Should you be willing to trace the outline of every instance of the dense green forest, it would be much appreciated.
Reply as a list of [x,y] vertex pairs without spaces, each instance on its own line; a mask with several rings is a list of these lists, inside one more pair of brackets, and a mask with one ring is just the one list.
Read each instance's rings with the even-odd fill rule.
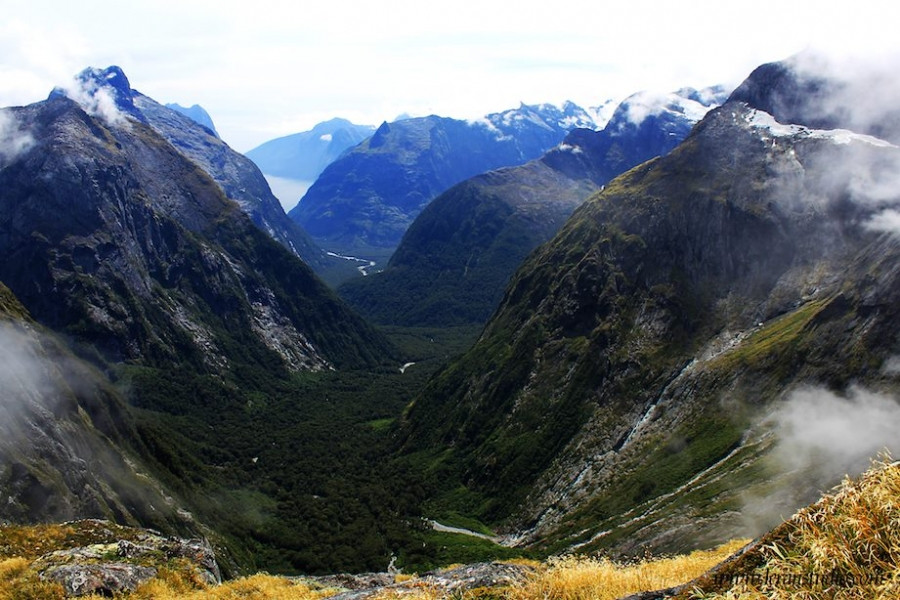
[[[395,422],[432,374],[473,342],[479,329],[393,328],[385,332],[413,365],[401,371],[399,364],[371,369],[288,374],[273,378],[269,369],[244,365],[230,381],[185,368],[166,371],[143,367],[126,367],[120,374],[120,385],[129,391],[132,404],[137,407],[140,434],[162,469],[178,478],[165,482],[178,491],[201,520],[223,533],[234,570],[259,569],[280,573],[318,573],[384,570],[393,556],[397,566],[409,570],[421,570],[455,561],[509,556],[517,553],[477,538],[432,531],[421,506],[434,483],[392,457],[396,446]],[[446,515],[454,525],[469,525],[450,515]]]

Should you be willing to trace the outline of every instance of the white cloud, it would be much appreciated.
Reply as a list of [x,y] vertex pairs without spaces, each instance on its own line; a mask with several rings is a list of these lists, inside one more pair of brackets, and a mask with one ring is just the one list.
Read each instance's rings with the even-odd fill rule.
[[852,388],[843,396],[821,388],[809,387],[792,393],[784,405],[775,413],[774,420],[779,441],[777,455],[780,462],[795,471],[816,471],[821,473],[824,479],[832,479],[847,474],[858,475],[879,452],[886,449],[900,456],[900,438],[896,435],[900,425],[900,403],[895,397],[870,391],[860,387]]
[[56,404],[58,391],[54,382],[54,368],[44,356],[44,352],[38,335],[10,322],[0,322],[0,389],[5,390],[0,396],[0,431],[6,439],[16,433],[25,434],[25,431],[16,431],[30,412],[42,410],[49,411]]
[[8,111],[0,111],[0,168],[10,163],[22,153],[30,148],[34,143],[33,136],[27,131],[21,130],[20,125],[12,114]]
[[867,228],[874,231],[887,232],[900,235],[900,212],[895,209],[885,209],[872,217],[866,224]]
[[770,419],[776,442],[773,452],[768,455],[765,465],[769,480],[760,480],[760,489],[743,495],[744,508],[741,512],[747,535],[758,535],[770,529],[838,483],[845,476],[857,476],[886,450],[893,456],[900,456],[900,439],[896,434],[900,424],[900,403],[896,397],[858,387],[851,388],[844,394],[838,394],[821,387],[810,386],[791,393],[783,404],[776,409]]
[[882,366],[882,373],[889,375],[900,375],[900,356],[895,355],[888,358]]
[[64,88],[67,96],[76,102],[90,115],[99,117],[110,124],[119,125],[126,123],[126,117],[117,106],[113,91],[108,87],[96,85],[93,80],[81,81],[76,79],[71,84]]

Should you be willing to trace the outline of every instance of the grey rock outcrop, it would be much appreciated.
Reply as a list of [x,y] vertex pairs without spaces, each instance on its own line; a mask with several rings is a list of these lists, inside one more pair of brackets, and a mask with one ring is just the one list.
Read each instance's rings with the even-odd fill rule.
[[212,548],[206,540],[162,536],[155,531],[116,527],[103,521],[84,521],[87,530],[105,536],[117,536],[124,535],[130,538],[55,551],[40,557],[35,563],[42,580],[56,582],[62,585],[67,597],[77,597],[93,594],[109,596],[126,592],[133,592],[143,583],[157,576],[160,566],[171,567],[173,563],[191,572],[192,576],[208,585],[221,584],[222,577]]

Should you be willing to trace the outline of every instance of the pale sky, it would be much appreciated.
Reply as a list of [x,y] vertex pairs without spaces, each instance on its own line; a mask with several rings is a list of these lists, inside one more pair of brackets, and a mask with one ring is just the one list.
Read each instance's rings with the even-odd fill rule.
[[54,85],[64,84],[85,67],[121,66],[136,89],[162,103],[200,104],[210,113],[223,140],[242,153],[271,138],[310,129],[315,123],[338,116],[374,126],[401,113],[471,118],[528,103],[573,101],[586,107],[642,90],[670,91],[681,87],[739,83],[754,67],[811,48],[839,56],[862,55],[894,60],[900,55],[900,3],[871,0],[849,2],[795,1],[711,1],[653,2],[645,0],[542,1],[446,0],[419,1],[139,0],[124,1],[0,0],[0,107],[43,100]]

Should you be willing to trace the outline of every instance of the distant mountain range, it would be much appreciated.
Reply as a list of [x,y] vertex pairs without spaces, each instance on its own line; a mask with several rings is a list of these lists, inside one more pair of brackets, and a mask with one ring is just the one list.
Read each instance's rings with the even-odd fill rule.
[[412,221],[433,198],[451,186],[469,177],[499,167],[519,164],[538,157],[557,144],[574,128],[594,126],[596,122],[591,113],[570,102],[561,108],[549,105],[523,106],[471,122],[433,116],[383,123],[371,137],[354,147],[327,167],[289,215],[328,250],[361,256],[374,252],[384,254],[393,250]]
[[556,234],[576,207],[615,176],[651,158],[665,154],[678,145],[711,106],[723,102],[728,93],[718,87],[700,91],[687,89],[671,94],[636,93],[619,104],[603,131],[576,128],[556,147],[537,160],[475,176],[439,195],[415,219],[383,272],[346,282],[340,289],[341,295],[364,315],[382,324],[445,326],[485,322],[499,302],[508,280],[530,251]]

